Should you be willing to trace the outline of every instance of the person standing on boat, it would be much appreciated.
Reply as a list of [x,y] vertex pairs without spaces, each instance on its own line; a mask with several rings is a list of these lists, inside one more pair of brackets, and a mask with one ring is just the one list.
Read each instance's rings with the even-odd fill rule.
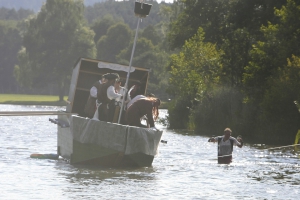
[[90,118],[94,118],[92,117],[94,116],[96,109],[97,91],[101,84],[108,82],[106,78],[107,74],[103,74],[100,80],[95,82],[90,90],[90,93],[86,104],[84,110],[86,116]]
[[233,145],[239,146],[237,147],[242,148],[243,144],[242,138],[240,137],[237,139],[233,137],[231,137],[231,134],[232,132],[230,128],[226,128],[224,131],[224,135],[223,136],[213,137],[208,140],[208,142],[218,142],[218,163],[221,164],[228,164],[232,162],[232,159]]
[[[123,97],[126,96],[127,92],[127,89],[126,88],[121,86],[122,82],[122,80],[121,79],[117,79],[114,85],[116,93],[121,94]],[[116,105],[121,106],[122,102],[122,101],[121,97],[117,97],[119,98],[116,98],[116,103],[117,101]],[[128,104],[127,96],[124,102],[125,106],[124,104],[124,110],[127,110],[125,109],[126,107],[127,102]]]
[[115,99],[120,98],[122,98],[122,95],[117,93],[116,92],[114,86],[116,79],[120,78],[118,77],[120,76],[116,73],[111,73],[106,76],[106,77],[108,81],[105,83],[100,85],[100,86],[98,89],[97,98],[98,104],[101,104],[98,106],[98,110],[99,120],[104,121],[112,121],[111,116],[112,115],[109,115],[110,110],[109,105],[109,103],[112,108],[112,104],[113,105],[111,101],[115,101]]
[[159,107],[161,103],[160,99],[152,97],[147,97],[136,100],[130,107],[129,106],[126,112],[125,119],[128,125],[147,128],[148,126],[141,124],[141,119],[145,114],[147,117],[148,123],[150,127],[151,128],[155,127],[154,121],[158,119],[159,114],[158,107]]
[[[127,110],[126,109],[126,106],[128,102],[127,97],[127,90],[126,88],[121,86],[122,82],[122,80],[121,79],[117,79],[114,84],[115,92],[122,95],[122,96],[117,97],[116,99],[111,101],[109,105],[109,117],[112,121],[113,122],[117,122],[120,111],[120,109],[122,105],[123,97],[125,97],[125,99],[123,107],[123,111]],[[124,118],[125,114],[122,114],[120,123],[123,124],[124,122]]]

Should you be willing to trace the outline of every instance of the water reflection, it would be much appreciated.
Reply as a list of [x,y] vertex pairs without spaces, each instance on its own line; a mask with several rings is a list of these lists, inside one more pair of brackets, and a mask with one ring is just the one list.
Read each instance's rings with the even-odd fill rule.
[[92,180],[97,180],[101,182],[102,181],[116,179],[122,179],[126,177],[127,179],[136,180],[151,180],[155,179],[155,171],[152,167],[138,168],[134,169],[132,168],[124,169],[120,169],[100,167],[95,167],[84,165],[69,165],[66,169],[66,167],[65,163],[57,163],[57,164],[56,168],[61,176],[65,176],[67,180],[68,180],[72,183],[81,183],[83,180],[86,184],[87,182],[85,181]]

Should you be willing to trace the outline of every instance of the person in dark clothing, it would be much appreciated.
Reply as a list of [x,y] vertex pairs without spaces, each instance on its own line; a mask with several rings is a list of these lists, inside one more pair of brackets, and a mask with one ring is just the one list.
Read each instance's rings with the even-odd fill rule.
[[119,78],[119,75],[114,73],[113,73],[106,75],[107,80],[108,80],[105,84],[101,84],[99,88],[98,89],[97,96],[97,100],[98,104],[101,104],[98,107],[98,117],[100,121],[111,121],[110,109],[109,107],[113,106],[114,103],[112,103],[116,98],[120,98],[123,96],[122,95],[115,92],[115,90],[114,85],[117,78]]
[[208,142],[218,142],[218,164],[228,164],[232,162],[232,158],[233,146],[234,145],[238,146],[240,149],[243,145],[243,141],[241,137],[238,137],[238,139],[231,137],[231,134],[232,132],[230,128],[226,128],[224,131],[224,135],[223,136],[213,137],[208,140]]
[[146,97],[140,99],[136,101],[128,108],[126,112],[125,119],[128,125],[133,126],[142,127],[146,128],[147,126],[141,124],[141,118],[145,115],[147,116],[148,124],[151,127],[149,128],[155,127],[154,121],[157,120],[159,114],[158,107],[159,107],[161,102],[160,99],[151,97]]
[[106,78],[107,74],[103,74],[105,75],[102,75],[101,80],[95,82],[90,90],[89,96],[86,104],[84,108],[84,112],[86,117],[93,118],[94,115],[96,110],[96,109],[97,91],[101,84],[102,84],[108,81],[107,80]]

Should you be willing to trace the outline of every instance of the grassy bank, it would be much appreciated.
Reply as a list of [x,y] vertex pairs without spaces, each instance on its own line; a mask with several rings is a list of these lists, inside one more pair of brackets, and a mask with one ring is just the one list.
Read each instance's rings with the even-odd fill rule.
[[[14,94],[0,94],[0,104],[5,104],[24,105],[40,105],[59,106],[66,106],[66,102],[64,101],[59,101],[59,100],[58,96],[40,95],[32,95]],[[167,108],[167,104],[166,102],[162,102],[160,109],[165,109]],[[66,97],[65,95],[64,100],[67,100],[67,96]]]
[[[14,94],[0,94],[0,104],[6,104],[25,105],[40,105],[59,106],[66,106],[66,102],[64,101],[59,101],[59,97],[58,96],[40,95],[32,95]],[[68,99],[67,98],[65,95],[64,100]]]

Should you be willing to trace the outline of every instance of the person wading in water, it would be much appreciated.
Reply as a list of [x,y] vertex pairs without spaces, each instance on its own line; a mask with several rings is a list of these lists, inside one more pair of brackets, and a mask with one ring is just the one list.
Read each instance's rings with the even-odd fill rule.
[[228,164],[232,162],[232,158],[233,146],[234,145],[238,146],[240,149],[243,145],[243,142],[241,137],[238,137],[238,139],[231,137],[231,134],[232,132],[230,128],[226,128],[224,131],[224,135],[223,136],[213,137],[208,140],[208,142],[218,142],[218,164]]

